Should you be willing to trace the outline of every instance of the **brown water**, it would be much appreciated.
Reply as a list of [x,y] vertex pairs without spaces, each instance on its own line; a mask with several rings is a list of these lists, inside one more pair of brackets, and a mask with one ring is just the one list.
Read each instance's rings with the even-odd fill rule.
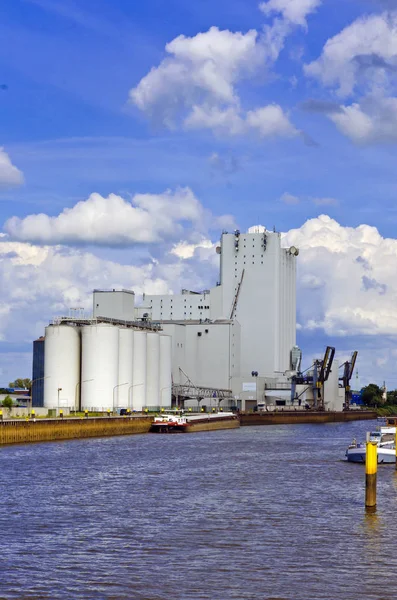
[[345,447],[353,437],[360,438],[377,424],[370,421],[342,424],[253,427],[209,433],[134,436],[8,447],[0,448],[0,599],[56,599],[223,600],[227,599],[350,600],[389,600],[397,598],[397,518],[397,476],[393,465],[380,467],[378,474],[378,509],[375,515],[364,514],[364,467],[343,461]]

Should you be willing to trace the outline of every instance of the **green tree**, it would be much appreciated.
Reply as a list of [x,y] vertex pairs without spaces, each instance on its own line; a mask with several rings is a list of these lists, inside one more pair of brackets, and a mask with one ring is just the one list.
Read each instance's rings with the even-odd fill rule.
[[12,388],[24,388],[31,389],[31,387],[32,383],[30,378],[18,378],[14,381],[9,383],[9,387]]
[[392,390],[388,392],[387,393],[387,403],[393,405],[397,405],[397,390]]
[[12,398],[8,395],[3,399],[2,403],[3,407],[10,409],[13,407],[13,402]]
[[382,402],[382,390],[377,384],[370,383],[370,384],[362,388],[361,392],[363,401],[367,406],[379,406]]

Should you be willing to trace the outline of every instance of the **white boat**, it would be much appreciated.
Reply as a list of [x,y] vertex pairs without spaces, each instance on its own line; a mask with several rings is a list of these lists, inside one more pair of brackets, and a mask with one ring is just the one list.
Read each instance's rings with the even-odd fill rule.
[[[376,442],[378,447],[377,450],[377,460],[378,464],[387,463],[396,463],[396,448],[395,444],[396,426],[385,426],[376,431],[371,432],[369,436],[369,441]],[[349,462],[365,463],[366,453],[366,443],[359,443],[354,439],[347,449],[345,455]]]

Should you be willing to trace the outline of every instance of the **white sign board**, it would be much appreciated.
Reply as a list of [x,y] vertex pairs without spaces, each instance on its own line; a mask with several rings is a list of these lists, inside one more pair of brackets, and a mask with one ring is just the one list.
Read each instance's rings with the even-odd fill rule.
[[243,382],[242,386],[242,390],[244,391],[248,391],[253,392],[251,391],[256,391],[256,382]]

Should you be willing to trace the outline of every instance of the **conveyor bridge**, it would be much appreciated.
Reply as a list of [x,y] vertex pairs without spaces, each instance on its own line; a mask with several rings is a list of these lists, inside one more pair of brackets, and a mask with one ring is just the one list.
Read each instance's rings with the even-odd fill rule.
[[174,396],[179,396],[189,398],[216,398],[221,399],[232,398],[232,390],[228,389],[212,388],[208,387],[196,386],[188,383],[186,384],[174,384],[172,387],[172,392]]

